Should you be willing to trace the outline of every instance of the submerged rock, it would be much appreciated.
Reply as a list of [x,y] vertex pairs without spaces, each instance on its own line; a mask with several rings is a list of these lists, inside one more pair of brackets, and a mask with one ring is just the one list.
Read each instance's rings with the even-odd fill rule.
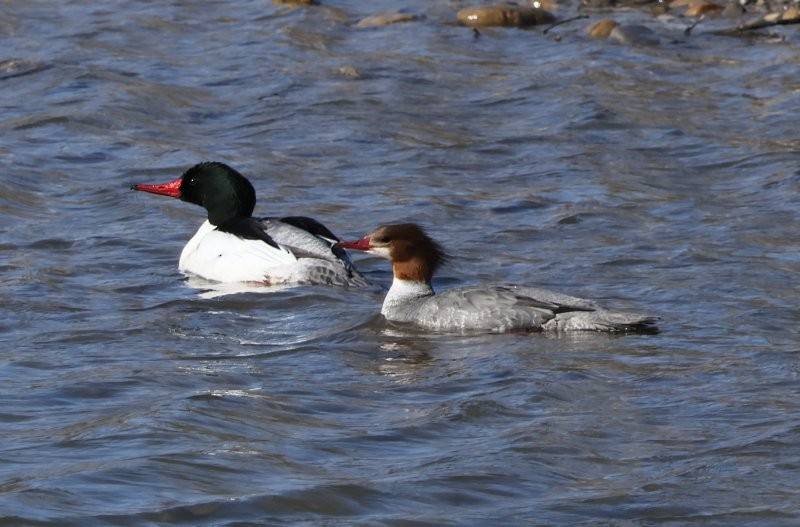
[[587,33],[591,38],[600,39],[607,38],[613,29],[618,25],[616,21],[609,19],[602,19],[594,24],[588,28]]
[[613,40],[622,44],[640,46],[655,46],[660,44],[660,39],[651,29],[646,26],[635,24],[627,24],[623,25],[619,25],[613,29],[609,35],[609,39]]
[[720,16],[724,18],[739,18],[743,15],[745,11],[743,6],[739,3],[728,3],[725,7],[721,13]]
[[781,12],[781,11],[769,13],[763,17],[766,22],[774,22],[793,23],[800,22],[800,6],[794,5]]
[[714,31],[713,33],[717,35],[730,36],[741,36],[747,32],[785,24],[800,24],[800,6],[791,6],[782,11],[770,12],[756,19],[741,23],[735,27]]
[[552,22],[556,19],[553,14],[546,10],[534,7],[521,6],[510,4],[497,4],[499,5],[464,8],[457,13],[458,20],[461,24],[472,27],[525,27]]
[[371,27],[384,26],[399,23],[414,21],[418,20],[420,18],[415,15],[396,12],[390,12],[386,13],[381,13],[369,16],[359,21],[355,26],[360,28]]
[[603,19],[594,24],[587,30],[587,34],[592,38],[600,39],[605,38],[627,45],[644,46],[652,46],[660,44],[660,40],[656,34],[646,26],[635,24],[630,24],[620,25],[616,21],[609,19]]
[[341,76],[349,78],[361,78],[362,76],[361,72],[354,67],[350,66],[343,66],[337,69],[337,73]]
[[527,3],[528,7],[531,7],[545,10],[551,12],[558,10],[558,5],[556,0],[529,0]]

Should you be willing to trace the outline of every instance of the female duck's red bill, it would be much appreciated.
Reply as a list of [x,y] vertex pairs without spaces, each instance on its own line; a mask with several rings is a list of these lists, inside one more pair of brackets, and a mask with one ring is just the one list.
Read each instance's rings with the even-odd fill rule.
[[131,187],[134,190],[156,194],[169,196],[175,198],[180,198],[181,196],[180,187],[182,182],[182,178],[179,178],[174,181],[168,183],[151,185],[147,184],[136,184]]
[[337,243],[336,245],[347,249],[351,249],[364,251],[368,251],[370,248],[370,240],[368,236],[359,240],[353,241],[342,241]]

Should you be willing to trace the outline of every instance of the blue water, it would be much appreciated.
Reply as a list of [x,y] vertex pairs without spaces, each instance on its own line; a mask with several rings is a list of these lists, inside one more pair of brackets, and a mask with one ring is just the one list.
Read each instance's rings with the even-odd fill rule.
[[[800,356],[797,338],[800,255],[800,138],[798,134],[800,35],[796,26],[776,27],[761,39],[711,36],[702,23],[687,37],[681,18],[654,18],[645,11],[598,12],[551,30],[487,29],[477,34],[452,22],[463,2],[335,2],[299,9],[262,1],[73,2],[5,2],[2,9],[0,185],[0,336],[0,525],[460,525],[797,525],[800,520]],[[362,235],[381,223],[412,220],[423,223],[454,257],[437,278],[436,287],[503,281],[541,286],[663,316],[660,335],[517,335],[437,336],[391,326],[379,314],[383,291],[301,287],[207,298],[176,270],[179,251],[203,219],[203,210],[186,203],[129,191],[132,182],[166,183],[202,159],[228,162],[250,178],[259,194],[259,215],[314,215],[344,239]],[[620,45],[584,37],[585,26],[606,15],[647,24],[663,38],[658,47]],[[401,8],[419,21],[369,29],[353,27],[364,16]],[[358,255],[359,266],[377,286],[388,286],[391,271],[383,260]],[[567,2],[557,14],[570,17],[578,7]]]

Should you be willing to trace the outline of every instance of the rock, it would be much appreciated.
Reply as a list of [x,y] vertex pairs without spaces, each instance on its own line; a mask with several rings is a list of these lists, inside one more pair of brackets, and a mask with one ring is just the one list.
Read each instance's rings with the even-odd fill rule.
[[338,68],[337,73],[343,77],[356,78],[361,78],[361,73],[355,68],[351,66],[345,66]]
[[668,6],[663,3],[658,3],[650,7],[650,12],[652,16],[657,17],[666,14],[668,10]]
[[506,27],[523,27],[552,22],[556,19],[554,15],[543,9],[532,7],[526,7],[510,4],[500,4],[492,6],[473,7],[461,9],[457,14],[458,21],[464,25],[472,27],[489,27],[493,26]]
[[748,21],[745,23],[741,23],[735,27],[714,31],[713,34],[728,36],[740,36],[746,31],[750,31],[785,24],[795,24],[800,23],[800,7],[796,6],[791,6],[782,11],[768,13],[757,19]]
[[690,4],[685,14],[687,16],[694,17],[704,15],[714,15],[719,14],[724,10],[723,6],[702,0]]
[[660,41],[656,34],[646,26],[635,24],[618,25],[612,29],[608,37],[609,39],[626,45],[645,46],[652,46],[659,45]]
[[787,8],[780,16],[780,20],[784,22],[796,22],[800,21],[800,6],[794,5]]
[[388,13],[381,13],[369,16],[359,21],[355,26],[361,28],[383,26],[399,23],[418,20],[418,17],[415,15],[399,13],[400,12],[390,12]]
[[620,25],[616,21],[609,19],[604,19],[595,23],[587,30],[587,34],[592,38],[598,39],[605,38],[624,44],[629,45],[647,46],[658,45],[660,41],[657,35],[647,27],[642,25],[632,24]]
[[744,13],[744,8],[739,2],[733,2],[726,5],[722,12],[720,13],[721,17],[726,18],[740,18]]
[[604,19],[599,21],[593,25],[587,30],[587,34],[592,38],[598,39],[607,38],[611,32],[618,24],[614,20],[608,19]]
[[556,11],[558,9],[558,5],[555,0],[528,0],[527,5],[533,8],[543,9],[550,12]]
[[[672,0],[669,4],[669,8],[672,9],[686,8],[685,16],[694,17],[705,15],[716,15],[721,14],[726,10],[725,6],[706,0]],[[737,2],[728,3],[728,7],[737,6],[741,9],[741,5]]]

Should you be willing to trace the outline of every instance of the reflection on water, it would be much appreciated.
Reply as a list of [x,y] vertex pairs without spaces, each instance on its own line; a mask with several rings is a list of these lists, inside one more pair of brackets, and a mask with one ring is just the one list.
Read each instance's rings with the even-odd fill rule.
[[[698,27],[687,37],[682,19],[631,10],[596,13],[550,30],[485,29],[479,35],[453,24],[455,5],[412,0],[404,4],[344,2],[304,8],[261,2],[35,4],[7,1],[0,19],[4,42],[0,206],[2,303],[0,501],[2,522],[15,525],[254,524],[361,525],[796,524],[797,394],[798,213],[800,205],[796,123],[797,28],[773,28],[776,38],[718,38]],[[200,160],[225,160],[251,178],[258,192],[257,214],[316,216],[344,239],[361,235],[381,223],[408,220],[424,223],[455,257],[436,280],[438,289],[486,281],[527,283],[663,316],[660,335],[432,335],[388,323],[378,314],[390,273],[381,259],[359,256],[358,264],[376,287],[364,290],[311,287],[238,290],[183,277],[176,269],[181,248],[203,220],[203,211],[189,204],[130,193],[131,182],[175,177]],[[663,42],[653,49],[587,39],[583,23],[606,15],[651,25]],[[421,16],[414,22],[365,29],[354,25],[367,15],[398,9]],[[559,17],[578,10],[564,4]]]

